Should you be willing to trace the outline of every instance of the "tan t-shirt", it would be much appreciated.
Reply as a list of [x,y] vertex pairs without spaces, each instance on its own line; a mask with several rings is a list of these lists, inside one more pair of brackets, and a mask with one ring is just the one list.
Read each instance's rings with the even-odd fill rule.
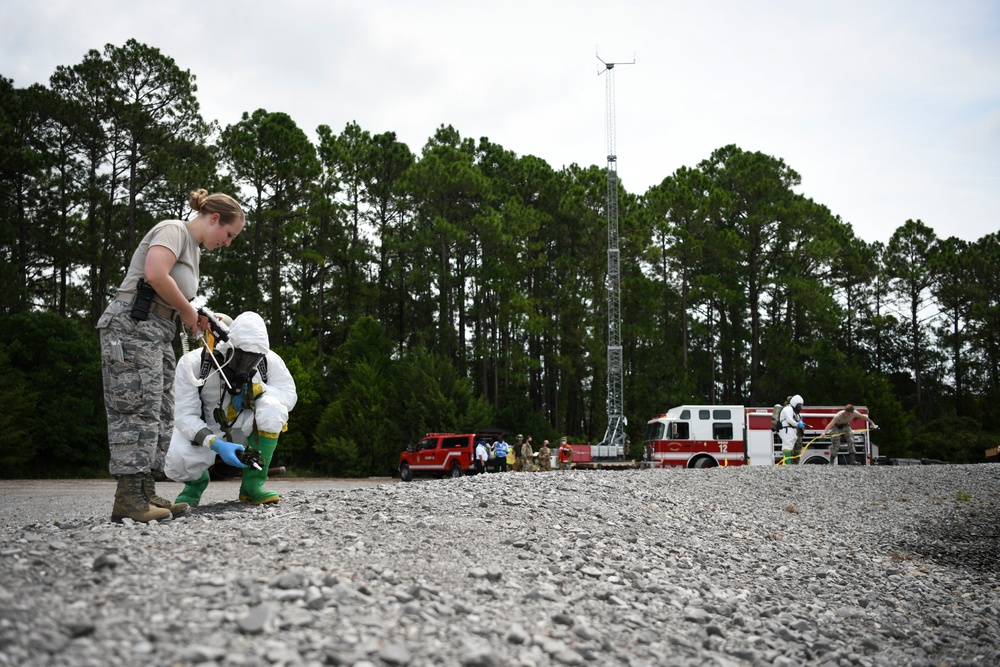
[[853,411],[849,413],[843,410],[841,410],[836,414],[832,420],[835,426],[842,426],[849,425],[855,418],[859,416],[857,412]]
[[[144,266],[150,246],[165,246],[176,256],[176,261],[169,274],[174,279],[185,298],[189,300],[193,299],[197,293],[200,274],[199,269],[201,249],[189,231],[185,222],[177,220],[166,220],[155,225],[143,238],[133,255],[124,280],[118,290],[118,298],[128,300],[135,293],[138,280],[144,276]],[[156,301],[169,307],[161,298],[157,297]]]

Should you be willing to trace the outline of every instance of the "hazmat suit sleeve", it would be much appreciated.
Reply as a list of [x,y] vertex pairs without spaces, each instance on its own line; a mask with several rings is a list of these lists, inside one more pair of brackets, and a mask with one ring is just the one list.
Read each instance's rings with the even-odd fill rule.
[[216,453],[208,447],[196,446],[193,442],[202,430],[208,428],[216,435],[220,435],[214,425],[207,424],[203,416],[202,392],[209,391],[217,395],[219,388],[216,380],[214,389],[204,389],[199,393],[199,376],[201,361],[201,349],[196,349],[182,356],[176,365],[174,390],[175,394],[174,428],[164,464],[164,474],[170,479],[180,482],[188,482],[198,479],[215,461]]
[[[281,357],[272,351],[269,351],[266,356],[267,364],[268,381],[262,384],[264,390],[263,394],[275,399],[290,412],[297,402],[297,393],[294,380],[285,363]],[[260,382],[261,378],[258,372],[255,378],[255,382]]]
[[185,440],[193,441],[198,433],[204,428],[213,428],[204,420],[202,399],[197,380],[200,371],[202,350],[199,348],[183,355],[176,366],[174,390],[175,400],[174,427]]

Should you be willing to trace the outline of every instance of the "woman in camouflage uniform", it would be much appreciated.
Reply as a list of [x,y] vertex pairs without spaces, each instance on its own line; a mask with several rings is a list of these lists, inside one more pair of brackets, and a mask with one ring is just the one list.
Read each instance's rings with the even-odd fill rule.
[[176,334],[178,320],[197,334],[201,329],[198,313],[190,301],[197,295],[201,249],[211,250],[228,245],[244,229],[245,217],[240,205],[230,196],[201,189],[190,194],[189,205],[197,214],[191,221],[167,220],[156,224],[141,240],[115,297],[99,320],[105,404],[107,412],[110,456],[109,471],[119,480],[111,519],[117,523],[126,518],[142,522],[170,518],[188,509],[186,504],[175,504],[155,494],[154,473],[161,470],[173,429],[173,386],[176,360],[172,342]]

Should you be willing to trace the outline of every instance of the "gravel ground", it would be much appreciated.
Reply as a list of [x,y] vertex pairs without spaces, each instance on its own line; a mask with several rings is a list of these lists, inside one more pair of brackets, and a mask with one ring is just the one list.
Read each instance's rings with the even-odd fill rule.
[[111,483],[90,515],[67,495],[35,496],[44,512],[28,512],[11,482],[0,482],[0,665],[483,665],[776,665],[1000,665],[1000,464],[971,466],[738,468],[703,470],[581,471],[498,475],[324,488],[303,480],[281,480],[282,503],[254,508],[234,501],[229,482],[213,483],[204,505],[173,521],[150,525],[109,522]]
[[[32,523],[65,523],[110,517],[117,482],[111,478],[94,480],[0,480],[0,529],[25,526]],[[272,477],[268,482],[268,487],[284,495],[292,491],[321,491],[354,489],[399,482],[389,478],[343,479]],[[241,480],[235,478],[213,481],[209,484],[203,496],[205,504],[236,500]],[[181,492],[183,484],[168,481],[157,483],[157,491],[164,497],[173,499]]]

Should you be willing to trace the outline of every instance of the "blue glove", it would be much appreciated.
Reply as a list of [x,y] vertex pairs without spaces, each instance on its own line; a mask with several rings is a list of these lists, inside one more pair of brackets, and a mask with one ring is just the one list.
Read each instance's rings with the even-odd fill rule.
[[238,414],[242,409],[243,401],[245,390],[237,394],[232,396],[231,401],[231,405]]
[[806,426],[807,425],[803,422],[805,421],[800,420],[798,423],[798,429],[803,430],[805,430]]
[[228,442],[219,438],[215,438],[211,444],[211,449],[219,454],[225,463],[231,466],[239,468],[247,468],[247,465],[239,460],[237,453],[245,450],[244,446],[234,443]]

